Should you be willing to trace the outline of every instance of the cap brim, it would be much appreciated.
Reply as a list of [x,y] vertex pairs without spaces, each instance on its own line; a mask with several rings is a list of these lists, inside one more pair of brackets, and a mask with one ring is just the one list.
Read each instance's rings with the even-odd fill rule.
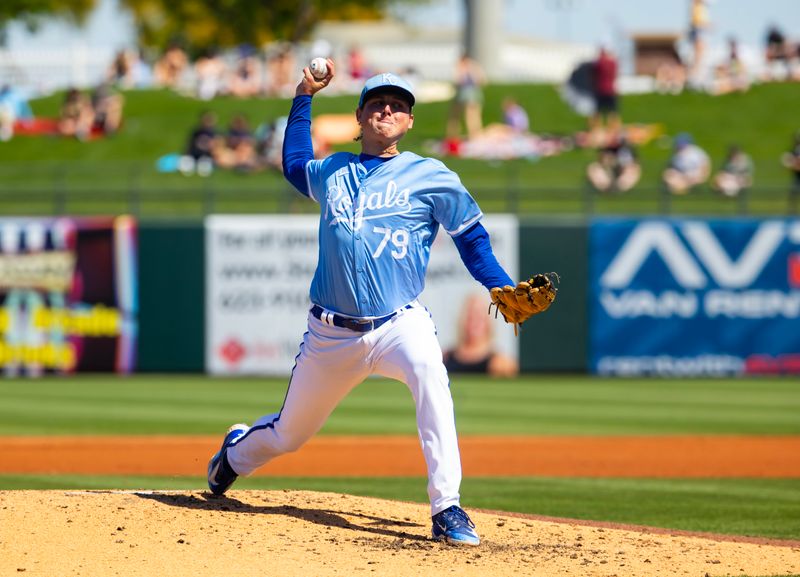
[[362,107],[367,100],[377,94],[384,93],[388,93],[396,95],[404,99],[413,107],[415,103],[415,98],[413,94],[404,88],[397,86],[387,85],[385,86],[379,86],[364,93],[361,97],[359,103],[359,107]]

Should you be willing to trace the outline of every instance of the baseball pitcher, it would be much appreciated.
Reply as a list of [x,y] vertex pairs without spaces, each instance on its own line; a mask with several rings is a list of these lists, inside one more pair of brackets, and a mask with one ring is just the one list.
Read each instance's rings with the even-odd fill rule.
[[365,81],[354,116],[360,127],[361,154],[335,153],[323,160],[315,160],[310,131],[312,96],[329,85],[335,74],[335,63],[328,58],[326,75],[317,79],[306,67],[291,107],[283,149],[283,172],[288,181],[301,193],[320,205],[318,265],[311,285],[308,324],[280,411],[259,418],[252,426],[232,425],[208,467],[208,481],[211,492],[222,495],[240,475],[248,475],[279,455],[298,449],[321,428],[333,409],[356,386],[373,373],[401,381],[409,387],[415,403],[418,430],[427,469],[434,538],[458,545],[477,545],[481,542],[472,521],[460,505],[461,465],[449,382],[431,314],[416,300],[422,291],[432,243],[441,226],[453,239],[469,272],[490,291],[491,302],[509,323],[516,325],[549,306],[556,294],[549,277],[541,275],[515,286],[494,256],[478,205],[451,170],[439,161],[398,150],[399,141],[413,127],[415,96],[409,83],[394,74],[380,74]]

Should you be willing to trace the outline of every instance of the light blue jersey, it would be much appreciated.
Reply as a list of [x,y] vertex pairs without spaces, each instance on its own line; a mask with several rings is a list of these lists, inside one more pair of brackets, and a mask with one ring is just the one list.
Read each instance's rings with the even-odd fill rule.
[[441,225],[454,238],[479,221],[483,214],[456,174],[437,160],[404,152],[368,171],[361,163],[358,156],[350,153],[336,153],[323,160],[311,160],[306,166],[306,175],[310,197],[320,204],[319,253],[318,264],[310,290],[311,301],[331,311],[355,317],[377,317],[385,315],[416,299],[423,290],[431,246]]

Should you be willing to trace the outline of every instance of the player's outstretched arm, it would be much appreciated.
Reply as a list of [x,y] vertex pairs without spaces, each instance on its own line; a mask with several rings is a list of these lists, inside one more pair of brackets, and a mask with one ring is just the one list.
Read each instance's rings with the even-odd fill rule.
[[311,135],[311,96],[329,84],[335,73],[333,60],[327,59],[328,70],[325,76],[318,79],[313,76],[308,67],[303,69],[303,78],[298,85],[286,125],[282,153],[282,163],[284,176],[297,190],[306,196],[311,196],[305,176],[306,164],[314,158],[314,153]]
[[455,245],[464,264],[473,277],[489,291],[494,287],[514,284],[512,280],[496,259],[491,246],[489,235],[485,228],[478,222],[458,236],[453,238]]

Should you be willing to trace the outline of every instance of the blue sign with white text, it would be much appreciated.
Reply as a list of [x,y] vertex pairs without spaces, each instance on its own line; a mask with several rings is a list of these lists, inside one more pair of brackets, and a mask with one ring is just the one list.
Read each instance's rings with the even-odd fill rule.
[[593,373],[608,375],[722,375],[759,373],[800,374],[800,219],[715,219],[596,219],[590,229],[590,364]]

